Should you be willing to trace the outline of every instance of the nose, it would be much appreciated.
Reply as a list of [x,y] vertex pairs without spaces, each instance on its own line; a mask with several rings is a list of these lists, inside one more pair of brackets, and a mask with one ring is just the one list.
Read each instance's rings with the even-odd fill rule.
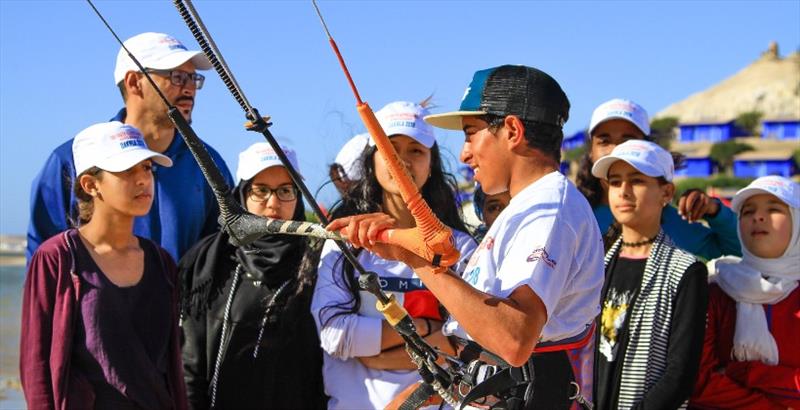
[[621,184],[620,195],[622,198],[626,198],[630,197],[632,192],[632,188],[631,184],[624,180]]
[[153,176],[152,172],[146,169],[145,165],[141,164],[135,168],[134,179],[136,184],[142,186],[147,186],[151,184],[153,180]]
[[278,209],[280,208],[280,200],[279,200],[276,192],[271,192],[266,202],[266,206],[267,208]]
[[410,170],[412,162],[411,155],[411,153],[407,152],[398,152],[398,156],[403,164],[405,166],[407,170]]
[[473,156],[470,150],[470,143],[466,141],[462,147],[459,158],[462,163],[469,164]]
[[187,81],[185,85],[181,88],[181,93],[185,96],[194,97],[196,94],[197,90],[196,85],[194,81]]

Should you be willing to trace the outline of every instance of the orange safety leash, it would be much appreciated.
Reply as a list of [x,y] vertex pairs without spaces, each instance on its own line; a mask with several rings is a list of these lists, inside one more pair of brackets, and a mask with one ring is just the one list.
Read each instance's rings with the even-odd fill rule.
[[441,267],[440,272],[457,263],[460,257],[460,252],[456,249],[451,229],[442,223],[434,214],[417,189],[393,146],[389,140],[370,106],[362,100],[336,43],[332,37],[317,5],[316,0],[312,1],[333,50],[342,68],[357,101],[357,110],[361,119],[379,151],[386,160],[389,171],[393,179],[397,182],[401,195],[416,223],[416,227],[407,229],[390,229],[382,232],[378,237],[381,242],[400,246],[430,262],[435,266]]

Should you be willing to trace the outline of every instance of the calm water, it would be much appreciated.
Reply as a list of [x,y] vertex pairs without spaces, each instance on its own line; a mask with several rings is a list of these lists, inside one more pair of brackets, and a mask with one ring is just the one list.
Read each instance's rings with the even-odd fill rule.
[[25,273],[24,266],[0,266],[0,409],[12,410],[25,408],[24,402],[19,384],[18,370],[19,354],[19,342],[22,290]]

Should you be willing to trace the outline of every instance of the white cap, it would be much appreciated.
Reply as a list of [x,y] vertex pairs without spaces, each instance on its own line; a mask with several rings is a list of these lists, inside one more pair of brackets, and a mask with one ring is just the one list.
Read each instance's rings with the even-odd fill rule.
[[[376,113],[376,116],[387,136],[401,134],[409,136],[428,148],[432,147],[436,141],[434,135],[433,127],[422,119],[430,114],[426,108],[414,103],[402,101],[396,101],[388,104]],[[371,138],[369,141],[370,146],[375,145]]]
[[[236,174],[238,180],[243,181],[250,180],[263,170],[269,168],[276,166],[284,166],[270,144],[266,142],[259,142],[250,146],[239,154],[239,161]],[[285,154],[293,168],[300,173],[296,154],[294,150],[281,146],[281,149]]]
[[370,140],[369,134],[359,134],[350,139],[341,149],[337,155],[334,162],[342,166],[347,178],[350,180],[358,180],[362,178],[363,174],[359,160]]
[[592,174],[597,178],[607,179],[607,174],[609,169],[613,163],[619,160],[623,160],[635,168],[640,172],[651,177],[663,177],[668,181],[672,181],[674,174],[674,162],[670,153],[658,145],[652,142],[643,140],[628,140],[614,148],[610,154],[599,159],[592,167]]
[[[213,66],[201,51],[190,51],[179,41],[173,37],[162,33],[146,32],[130,38],[123,43],[144,68],[160,70],[167,70],[175,68],[191,60],[197,70],[208,70]],[[128,71],[139,71],[138,67],[123,48],[119,48],[114,73],[115,84],[119,84],[124,78]]]
[[645,136],[650,135],[650,128],[648,115],[645,109],[633,101],[622,99],[613,99],[603,103],[594,110],[591,119],[589,130],[589,135],[591,135],[594,129],[603,122],[614,119],[621,119],[630,122],[643,132]]
[[741,208],[748,198],[760,194],[772,194],[792,208],[800,208],[800,184],[781,176],[765,176],[756,179],[747,186],[737,192],[732,201],[732,209],[738,214]]
[[83,130],[77,134],[72,143],[72,150],[77,176],[94,166],[106,171],[113,172],[125,171],[144,160],[151,159],[158,164],[167,167],[172,167],[172,160],[168,157],[148,149],[142,134],[136,128],[117,121],[112,121],[93,125]]

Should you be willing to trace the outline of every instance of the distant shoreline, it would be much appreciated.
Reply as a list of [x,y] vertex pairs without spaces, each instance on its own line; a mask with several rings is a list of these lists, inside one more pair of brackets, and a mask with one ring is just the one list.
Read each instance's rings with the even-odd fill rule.
[[0,266],[24,266],[26,262],[25,256],[21,254],[13,254],[9,255],[5,254],[0,256]]

